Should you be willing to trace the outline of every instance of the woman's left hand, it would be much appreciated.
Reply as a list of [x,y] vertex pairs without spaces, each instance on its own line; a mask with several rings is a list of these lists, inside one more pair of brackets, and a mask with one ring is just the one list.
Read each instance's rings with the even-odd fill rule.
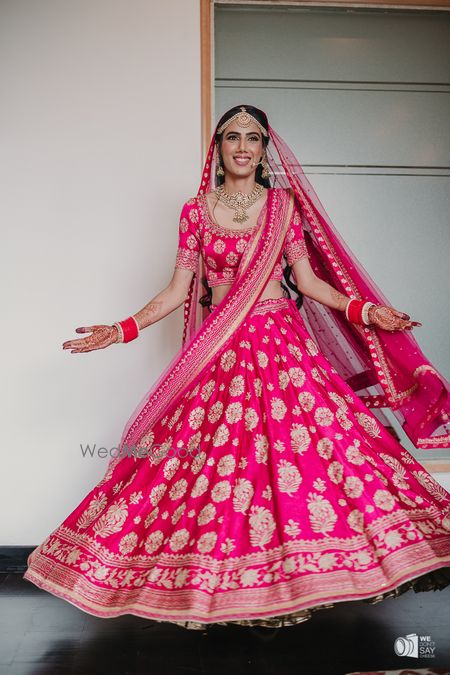
[[371,324],[388,331],[403,330],[403,329],[412,330],[414,326],[421,326],[421,322],[411,321],[409,315],[403,312],[398,311],[392,307],[380,305],[369,307],[368,313],[368,317]]

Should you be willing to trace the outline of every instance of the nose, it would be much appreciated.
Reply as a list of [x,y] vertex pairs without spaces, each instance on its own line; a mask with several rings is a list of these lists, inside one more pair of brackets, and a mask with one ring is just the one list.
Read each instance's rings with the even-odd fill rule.
[[241,151],[246,151],[246,145],[247,139],[243,137],[240,138],[239,149]]

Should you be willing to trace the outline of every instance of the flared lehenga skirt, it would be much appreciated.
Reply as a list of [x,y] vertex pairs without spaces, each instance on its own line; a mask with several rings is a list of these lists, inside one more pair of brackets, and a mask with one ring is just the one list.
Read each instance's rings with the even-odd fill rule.
[[352,599],[374,603],[412,588],[417,591],[443,588],[450,583],[450,495],[390,434],[338,374],[318,348],[291,298],[259,300],[229,341],[221,348],[211,367],[201,372],[189,389],[145,437],[154,444],[149,454],[121,458],[54,532],[30,554],[24,578],[96,616],[108,618],[128,613],[193,629],[219,623],[271,626],[293,625],[311,617],[313,611]]

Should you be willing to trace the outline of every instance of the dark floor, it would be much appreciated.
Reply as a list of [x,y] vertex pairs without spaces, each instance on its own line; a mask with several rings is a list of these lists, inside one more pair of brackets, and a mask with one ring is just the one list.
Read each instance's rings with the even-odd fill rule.
[[[376,605],[368,605],[360,601],[340,603],[336,607],[316,612],[311,619],[299,625],[280,629],[272,639],[259,637],[251,629],[239,626],[210,628],[206,631],[191,631],[168,624],[159,624],[129,615],[113,619],[99,619],[39,589],[18,574],[1,574],[0,580],[0,675],[191,675],[256,673],[260,675],[342,675],[353,671],[428,667],[450,668],[450,586],[443,590],[417,594],[410,590],[399,598],[389,598]],[[430,636],[436,647],[435,658],[409,658],[396,656],[393,646],[394,640],[411,633]]]

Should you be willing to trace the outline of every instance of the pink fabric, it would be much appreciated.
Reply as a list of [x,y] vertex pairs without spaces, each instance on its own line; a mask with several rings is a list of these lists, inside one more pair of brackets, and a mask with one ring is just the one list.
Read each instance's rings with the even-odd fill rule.
[[[301,312],[311,334],[317,341],[329,361],[360,398],[384,423],[389,424],[381,409],[389,408],[400,423],[405,433],[416,447],[428,450],[450,447],[450,384],[439,370],[424,355],[412,331],[386,331],[373,327],[360,327],[348,322],[341,311],[327,307],[305,296]],[[270,169],[272,187],[292,188],[295,194],[297,208],[300,212],[308,254],[315,273],[347,296],[392,306],[335,228],[313,187],[306,177],[299,162],[288,145],[273,128],[269,126],[270,141],[266,150]],[[203,292],[199,280],[204,274],[204,262],[200,259],[184,307],[183,345],[193,338],[207,316],[207,311],[199,306],[199,299]],[[200,196],[214,189],[216,168],[214,151],[215,135],[214,131],[205,162],[199,189]],[[292,274],[290,280],[295,286],[295,279]]]
[[[204,261],[207,280],[210,287],[234,282],[236,274],[243,252],[247,245],[249,236],[261,223],[266,214],[267,203],[261,209],[257,223],[253,226],[245,229],[221,226],[212,219],[204,195],[189,199],[182,207],[179,223],[179,242],[176,257],[175,266],[196,272],[200,254]],[[301,222],[301,217],[298,208],[294,208],[284,249],[275,266],[269,280],[283,280],[283,262],[291,266],[300,258],[307,253]]]
[[373,597],[419,575],[450,564],[450,495],[395,441],[336,372],[310,336],[293,300],[285,298],[258,301],[237,331],[180,401],[169,407],[140,447],[147,447],[147,456],[125,458],[110,467],[102,480],[60,526],[31,554],[25,578],[97,616],[109,617],[130,613],[158,620],[205,623],[282,615],[335,601]]
[[[343,600],[373,598],[431,571],[450,567],[450,496],[386,430],[353,390],[366,386],[368,357],[358,331],[349,340],[351,352],[337,350],[342,344],[338,334],[333,363],[321,348],[319,319],[310,333],[311,320],[298,311],[293,299],[259,299],[293,232],[288,192],[271,188],[265,216],[249,236],[228,295],[207,315],[199,315],[197,302],[203,259],[199,254],[185,309],[184,345],[126,422],[119,449],[132,454],[111,460],[103,479],[30,556],[25,578],[97,616],[110,617],[128,613],[182,625],[281,616]],[[314,243],[322,237],[329,252],[332,238],[324,223],[308,211],[308,200],[297,188],[296,197],[308,254],[313,261],[324,262]],[[199,195],[210,186],[211,157],[209,153]],[[427,407],[437,391],[420,399]],[[297,229],[296,246],[303,240]],[[352,364],[355,352],[362,358]],[[341,279],[347,280],[344,264]],[[339,371],[348,368],[345,379]]]
[[[220,310],[212,317],[208,314],[194,334],[188,340],[183,335],[183,345],[159,378],[136,407],[125,426],[120,443],[121,447],[129,447],[137,443],[165,413],[166,408],[191,388],[193,381],[201,370],[207,370],[221,346],[232,338],[233,333],[244,320],[247,313],[262,293],[267,284],[268,279],[285,246],[288,237],[294,203],[293,198],[287,190],[268,189],[266,213],[260,224],[250,235],[240,260],[234,282],[220,305]],[[187,301],[191,308],[185,311],[185,326],[189,326],[195,318],[197,301],[193,302],[193,298],[199,295],[199,274],[194,274]]]
[[[387,331],[368,327],[360,328],[344,320],[340,311],[321,306],[306,297],[304,312],[309,315],[312,334],[316,337],[328,358],[368,407],[389,407],[414,445],[423,449],[450,447],[450,384],[422,352],[412,331]],[[270,136],[284,173],[279,182],[293,188],[301,208],[304,227],[309,234],[307,243],[317,275],[348,296],[371,301],[377,304],[392,305],[368,274],[336,229],[293,152],[277,132],[270,126]],[[272,163],[278,163],[272,155]],[[373,385],[374,393],[368,390]]]

